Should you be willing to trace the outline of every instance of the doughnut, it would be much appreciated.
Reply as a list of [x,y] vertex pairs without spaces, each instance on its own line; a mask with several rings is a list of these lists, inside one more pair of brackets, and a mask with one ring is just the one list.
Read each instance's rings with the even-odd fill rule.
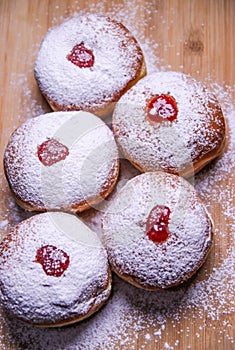
[[155,171],[164,171],[185,177],[189,177],[195,174],[213,159],[217,157],[222,153],[225,143],[225,122],[221,108],[215,96],[200,82],[189,76],[182,73],[169,71],[170,72],[157,72],[147,76],[140,81],[121,97],[115,108],[112,121],[115,138],[122,152],[128,160],[142,172]]
[[102,120],[89,112],[80,111],[51,112],[28,120],[19,127],[11,136],[4,154],[4,169],[9,185],[18,204],[28,211],[34,211],[59,210],[71,212],[83,211],[104,199],[112,190],[118,177],[119,165],[119,157],[117,147],[112,132]]
[[66,20],[60,25],[49,30],[41,44],[35,64],[34,72],[35,78],[42,93],[54,111],[75,110],[85,110],[93,113],[100,117],[108,115],[113,109],[115,102],[134,84],[146,74],[144,57],[141,49],[135,38],[124,25],[108,17],[91,14],[78,16]]
[[191,277],[201,267],[209,252],[213,239],[212,222],[196,192],[190,183],[183,178],[173,174],[161,172],[147,172],[133,178],[127,182],[105,214],[102,221],[102,241],[108,253],[108,257],[112,270],[120,277],[137,287],[149,290],[161,290],[179,285]]
[[62,326],[83,320],[98,310],[109,297],[111,289],[111,275],[106,252],[97,235],[79,220],[75,215],[58,212],[49,212],[36,215],[22,222],[12,229],[2,241],[0,245],[0,300],[7,314],[35,326],[53,327]]

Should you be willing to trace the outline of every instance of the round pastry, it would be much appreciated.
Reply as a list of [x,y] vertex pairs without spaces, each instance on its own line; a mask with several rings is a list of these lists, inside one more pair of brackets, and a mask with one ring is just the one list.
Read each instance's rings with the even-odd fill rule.
[[113,129],[116,141],[125,156],[142,172],[151,171],[164,171],[188,177],[196,173],[223,151],[225,140],[225,122],[221,108],[215,96],[200,83],[188,75],[176,72],[157,72],[145,77],[127,92],[119,101],[115,108],[113,116]]
[[138,287],[150,290],[164,289],[178,285],[188,279],[196,272],[206,259],[212,243],[212,223],[194,188],[184,179],[176,175],[162,172],[147,172],[128,181],[110,207],[103,219],[102,238],[107,251],[110,264],[114,272],[128,282]]
[[82,211],[103,200],[112,190],[118,177],[119,163],[118,150],[112,133],[102,120],[88,112],[78,111],[71,112],[58,112],[45,114],[26,121],[11,136],[4,155],[4,167],[7,180],[16,200],[24,209],[32,211],[59,210],[76,212]]
[[114,104],[120,97],[125,92],[142,77],[146,74],[145,64],[142,50],[133,35],[120,23],[107,17],[90,14],[72,18],[65,21],[60,25],[49,30],[41,44],[34,70],[36,80],[42,93],[45,97],[53,110],[84,110],[92,112],[101,117],[105,116],[113,110]]
[[107,254],[97,235],[72,214],[54,212],[36,215],[18,224],[4,239],[0,245],[0,298],[2,304],[9,314],[28,323],[38,326],[57,327],[83,320],[98,310],[108,298],[111,290],[111,276],[107,258]]

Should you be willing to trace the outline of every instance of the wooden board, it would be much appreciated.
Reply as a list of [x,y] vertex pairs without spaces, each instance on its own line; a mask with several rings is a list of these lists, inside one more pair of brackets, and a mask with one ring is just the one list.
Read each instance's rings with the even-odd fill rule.
[[[2,159],[5,146],[12,131],[22,122],[28,118],[50,110],[40,93],[34,79],[33,68],[39,45],[43,36],[51,26],[61,22],[64,17],[71,16],[74,12],[89,11],[100,13],[108,12],[123,20],[126,25],[134,30],[145,50],[150,70],[156,65],[156,69],[175,70],[188,73],[214,87],[229,114],[229,105],[234,97],[235,57],[235,0],[165,0],[153,1],[129,0],[128,2],[110,1],[29,0],[0,0],[0,38],[1,50],[0,61],[1,65],[0,78],[0,153]],[[232,162],[227,154],[223,166],[216,162],[195,180],[215,222],[215,243],[209,258],[197,276],[182,290],[182,299],[188,288],[194,293],[203,292],[201,304],[199,293],[198,298],[189,296],[189,306],[179,302],[180,291],[175,291],[178,299],[175,305],[176,309],[167,315],[167,307],[171,309],[169,301],[165,310],[159,311],[157,301],[130,287],[133,309],[122,335],[104,333],[104,343],[100,342],[101,335],[94,336],[87,349],[183,349],[231,350],[235,348],[234,301],[234,266],[231,261],[234,257],[234,202],[233,198],[234,182]],[[0,331],[0,348],[9,350],[20,349],[70,349],[69,344],[75,344],[73,349],[85,349],[81,341],[69,338],[73,334],[70,330],[63,331],[64,337],[68,331],[68,339],[59,345],[48,345],[50,336],[47,330],[40,331],[40,339],[45,338],[45,342],[36,339],[39,334],[33,330],[22,328],[2,315]],[[11,197],[1,169],[0,226],[3,236],[9,227],[28,215],[16,207]],[[119,303],[112,301],[108,310],[113,314],[113,324],[122,326],[115,317],[116,309],[111,308]],[[116,278],[114,292],[118,291],[118,295],[122,296],[121,286],[126,289]],[[135,313],[134,306],[138,309],[142,299],[144,307],[141,317]],[[216,167],[221,168],[221,176],[215,171],[216,183],[212,184],[213,180],[213,172]],[[26,332],[27,336],[21,342],[19,332]],[[95,317],[87,323],[88,332]],[[156,311],[156,320],[151,313],[151,307]],[[85,332],[84,328],[77,328],[77,332]],[[226,272],[226,261],[231,273]],[[107,314],[108,320],[112,320],[112,314]],[[205,297],[207,283],[208,301]],[[196,286],[190,289],[190,283]],[[205,182],[200,186],[200,180]],[[223,285],[223,274],[223,270],[225,275]]]

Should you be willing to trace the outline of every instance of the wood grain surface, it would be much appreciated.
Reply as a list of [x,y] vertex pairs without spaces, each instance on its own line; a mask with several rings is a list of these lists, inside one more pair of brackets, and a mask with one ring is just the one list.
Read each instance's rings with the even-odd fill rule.
[[[84,1],[54,0],[0,0],[0,45],[1,49],[0,60],[0,154],[2,159],[5,146],[12,131],[26,119],[51,110],[41,95],[34,79],[33,68],[36,55],[41,41],[49,27],[61,22],[63,18],[84,10],[100,13],[124,11],[130,18],[125,23],[134,28],[140,35],[141,41],[146,46],[149,41],[149,51],[154,52],[156,59],[157,69],[176,70],[188,73],[200,80],[213,82],[218,84],[234,98],[235,66],[234,58],[235,52],[235,0],[167,0],[143,1],[139,0],[121,1],[100,1],[88,0]],[[193,317],[194,309],[188,310],[186,318],[181,317],[180,322],[176,322],[169,318],[166,323],[160,337],[156,338],[153,325],[136,333],[130,326],[130,338],[135,339],[130,346],[127,341],[124,346],[119,340],[114,345],[106,346],[105,349],[158,349],[231,350],[235,348],[234,304],[231,303],[231,312],[220,313],[218,320],[209,320],[207,312],[201,311],[199,319]],[[211,214],[215,222],[217,237],[212,251],[204,267],[196,277],[199,281],[204,279],[204,271],[211,272],[221,264],[233,242],[231,226],[228,217],[223,215],[223,207],[218,196],[203,198],[210,204]],[[10,336],[4,321],[5,316],[1,316],[2,324],[0,338],[0,348],[9,350],[22,349],[35,349],[32,345],[14,339],[14,333]],[[3,175],[1,166],[1,195],[0,210],[1,220],[8,225],[14,224],[10,211],[9,191]],[[234,216],[234,200],[231,200],[234,182],[227,176],[223,179],[223,173],[220,180],[221,192],[229,185],[231,189],[228,193],[231,205],[231,212]],[[226,299],[226,291],[229,287],[225,285],[225,302],[231,302],[231,296]],[[219,232],[227,232],[227,237],[218,238]],[[89,349],[104,349],[94,343]],[[2,223],[1,232],[6,233]],[[76,349],[81,349],[78,344]],[[226,311],[230,306],[226,305]]]

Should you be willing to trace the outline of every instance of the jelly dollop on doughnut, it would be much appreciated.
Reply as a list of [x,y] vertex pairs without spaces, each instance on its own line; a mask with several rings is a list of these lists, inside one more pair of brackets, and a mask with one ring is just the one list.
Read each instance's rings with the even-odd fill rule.
[[154,242],[156,243],[160,243],[166,241],[169,235],[169,229],[168,225],[169,225],[170,210],[169,208],[165,206],[161,206],[157,205],[151,210],[146,223],[146,233],[149,238],[150,239]]
[[93,52],[89,49],[85,47],[84,42],[79,43],[81,44],[76,44],[71,51],[69,55],[67,55],[67,59],[80,68],[89,68],[93,67],[95,59]]
[[50,166],[62,160],[65,160],[69,153],[69,151],[68,147],[67,147],[56,140],[51,138],[52,139],[48,139],[45,141],[40,145],[38,147],[37,151],[38,157],[42,164],[46,166]]
[[176,100],[171,96],[166,94],[161,94],[163,95],[156,95],[150,98],[147,102],[147,117],[150,121],[154,123],[156,122],[171,121],[171,122],[177,118],[178,111],[177,106]]
[[37,262],[41,264],[44,271],[47,275],[52,276],[59,277],[65,272],[69,265],[69,257],[66,252],[52,245],[47,245],[39,248],[36,253],[36,262]]

